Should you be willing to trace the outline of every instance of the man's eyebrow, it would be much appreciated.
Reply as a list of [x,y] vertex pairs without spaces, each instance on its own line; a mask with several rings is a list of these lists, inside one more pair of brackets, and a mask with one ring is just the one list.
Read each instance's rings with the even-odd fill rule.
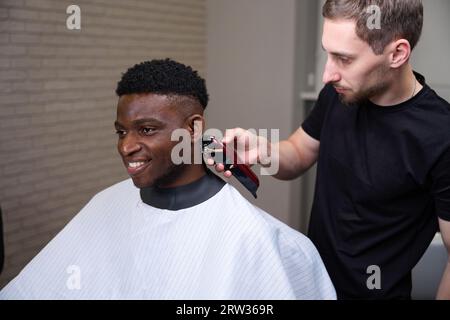
[[[148,123],[156,125],[161,125],[164,123],[159,120],[154,118],[142,118],[132,121],[132,123],[135,127],[136,126],[146,123]],[[115,127],[123,127],[123,126],[119,121],[115,121],[114,124]]]
[[139,119],[132,121],[133,125],[140,125],[145,123],[149,123],[157,125],[161,125],[164,123],[159,120],[155,118],[143,118]]
[[[349,53],[343,52],[328,52],[331,54],[335,56],[342,57],[351,58],[349,59],[353,59],[357,56]],[[327,52],[327,51],[324,47],[322,43],[322,47],[323,51]]]

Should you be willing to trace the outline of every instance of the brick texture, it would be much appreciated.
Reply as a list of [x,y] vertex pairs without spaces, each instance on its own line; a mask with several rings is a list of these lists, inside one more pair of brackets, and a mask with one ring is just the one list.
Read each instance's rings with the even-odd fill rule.
[[[86,203],[95,193],[116,182],[125,179],[126,175],[115,149],[116,139],[113,128],[117,98],[114,93],[116,83],[127,68],[142,60],[169,57],[190,65],[204,75],[206,64],[206,0],[83,0],[72,2],[56,0],[0,0],[0,204],[3,210],[5,238],[5,268],[0,277],[0,288],[12,279],[64,226]],[[76,3],[81,9],[81,30],[68,30],[66,26],[66,7]]]

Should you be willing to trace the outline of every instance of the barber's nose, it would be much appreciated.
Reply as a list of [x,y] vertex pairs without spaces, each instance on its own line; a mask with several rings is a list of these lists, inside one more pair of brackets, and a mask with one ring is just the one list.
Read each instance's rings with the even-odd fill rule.
[[339,73],[335,67],[330,59],[328,59],[326,64],[325,67],[323,75],[323,83],[327,84],[330,83],[335,83],[340,81],[341,79],[341,77]]
[[120,140],[119,141],[119,151],[123,156],[127,156],[136,152],[140,150],[141,146],[139,142],[139,138],[135,136],[132,132],[130,132],[124,137]]

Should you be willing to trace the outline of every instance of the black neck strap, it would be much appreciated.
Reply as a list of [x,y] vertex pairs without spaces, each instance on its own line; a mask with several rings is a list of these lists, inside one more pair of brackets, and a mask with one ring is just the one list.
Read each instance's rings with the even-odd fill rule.
[[169,188],[148,187],[140,189],[140,195],[143,202],[153,207],[170,210],[178,210],[191,207],[206,201],[220,191],[225,184],[225,182],[207,169],[207,173],[199,179],[191,183],[177,187]]

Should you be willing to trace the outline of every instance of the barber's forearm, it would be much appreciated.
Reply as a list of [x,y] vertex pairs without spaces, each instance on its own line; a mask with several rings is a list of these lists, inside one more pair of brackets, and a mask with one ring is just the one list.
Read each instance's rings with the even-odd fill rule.
[[450,256],[447,262],[447,264],[442,277],[436,298],[438,300],[450,300]]
[[280,142],[272,147],[272,152],[276,146],[278,147],[279,161],[279,169],[277,173],[272,176],[280,180],[291,180],[296,178],[303,174],[308,168],[302,168],[301,162],[300,158],[291,142],[289,140],[285,140]]

